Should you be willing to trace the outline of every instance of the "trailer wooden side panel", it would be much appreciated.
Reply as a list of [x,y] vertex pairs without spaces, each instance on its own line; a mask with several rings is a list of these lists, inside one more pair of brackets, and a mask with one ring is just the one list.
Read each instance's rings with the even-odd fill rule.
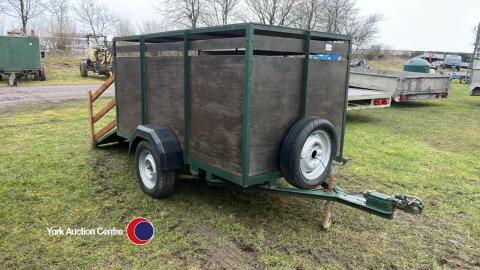
[[250,175],[253,176],[279,170],[278,165],[278,161],[282,142],[289,130],[300,118],[300,114],[303,72],[303,58],[272,57],[264,56],[254,56],[252,98],[251,127],[250,152]]
[[169,127],[173,129],[183,148],[184,138],[184,86],[183,81],[184,79],[183,56],[162,56],[160,57],[146,57],[146,64],[147,86],[147,123],[153,125],[163,127]]
[[116,75],[115,73],[116,100],[118,111],[117,119],[118,131],[120,135],[129,139],[139,124],[141,119],[141,103],[140,98],[141,94],[140,79],[140,60],[136,57],[117,57],[116,60]]
[[337,142],[338,146],[337,151],[337,155],[340,155],[341,143],[343,139],[342,136],[343,122],[345,102],[345,88],[347,76],[347,61],[333,61],[311,60],[309,66],[309,75],[306,108],[306,116],[318,116],[328,120],[334,125],[337,136]]
[[198,56],[190,58],[190,109],[190,155],[192,160],[200,161],[238,175],[241,175],[242,139],[243,103],[244,56]]

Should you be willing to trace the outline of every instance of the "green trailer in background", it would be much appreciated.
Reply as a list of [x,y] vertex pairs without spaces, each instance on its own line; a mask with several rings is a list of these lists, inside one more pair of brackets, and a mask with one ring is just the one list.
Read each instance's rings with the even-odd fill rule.
[[17,84],[17,79],[26,76],[34,75],[34,80],[44,81],[46,80],[45,71],[41,61],[40,43],[38,37],[26,36],[0,36],[0,78],[3,80],[8,79],[10,87]]

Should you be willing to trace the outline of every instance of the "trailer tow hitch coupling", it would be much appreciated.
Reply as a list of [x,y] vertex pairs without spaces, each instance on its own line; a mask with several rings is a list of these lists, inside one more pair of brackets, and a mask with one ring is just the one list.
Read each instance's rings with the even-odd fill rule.
[[396,208],[412,214],[421,214],[425,206],[423,202],[420,198],[414,196],[410,196],[401,194],[396,194],[393,199]]

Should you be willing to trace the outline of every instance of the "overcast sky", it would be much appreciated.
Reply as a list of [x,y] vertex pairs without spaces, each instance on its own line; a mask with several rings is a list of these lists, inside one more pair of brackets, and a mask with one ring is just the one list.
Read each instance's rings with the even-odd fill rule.
[[[418,50],[425,50],[469,52],[473,51],[474,34],[473,29],[480,21],[480,0],[357,0],[357,5],[363,14],[378,13],[383,14],[384,20],[379,24],[380,31],[376,43],[383,44],[393,49]],[[159,16],[152,7],[151,3],[156,0],[97,0],[103,2],[116,13],[131,20],[136,24],[148,18],[154,18]]]
[[[385,20],[380,23],[380,32],[376,42],[386,45],[394,49],[417,50],[426,50],[472,52],[474,37],[473,28],[480,23],[480,0],[357,0],[357,4],[363,14],[376,13],[383,14]],[[144,18],[157,16],[151,5],[152,0],[99,0],[104,2],[121,16],[127,17],[134,21],[141,22]]]

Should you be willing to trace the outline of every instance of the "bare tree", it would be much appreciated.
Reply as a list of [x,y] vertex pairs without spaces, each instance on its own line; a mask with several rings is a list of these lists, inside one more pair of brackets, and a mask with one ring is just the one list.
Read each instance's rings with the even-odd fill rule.
[[342,33],[345,28],[345,25],[350,16],[357,13],[357,11],[355,8],[355,0],[326,0],[323,13],[323,25],[322,27],[324,31],[331,33]]
[[204,23],[209,26],[213,26],[224,25],[231,23],[236,15],[236,9],[240,1],[241,0],[206,0],[206,5],[205,12],[203,18]]
[[3,0],[4,11],[3,12],[9,16],[17,18],[21,20],[23,34],[27,32],[27,25],[30,20],[41,14],[43,10],[42,7],[42,0]]
[[158,21],[151,19],[146,19],[148,20],[144,20],[137,28],[138,28],[138,32],[142,34],[150,33],[161,32],[166,30],[164,24]]
[[320,29],[321,27],[322,16],[324,11],[325,5],[326,0],[301,0],[295,10],[296,14],[295,26],[299,28],[309,30],[313,30]]
[[135,27],[128,19],[124,18],[120,19],[119,20],[119,21],[115,27],[115,31],[117,36],[126,36],[135,35],[136,33]]
[[167,18],[172,24],[194,28],[196,28],[199,26],[200,20],[205,8],[206,0],[157,0],[154,4],[154,8],[161,14]]
[[369,44],[375,37],[378,32],[378,24],[383,18],[383,16],[379,14],[373,14],[366,16],[362,16],[359,9],[356,6],[356,0],[324,0],[321,9],[321,21],[316,29],[332,33],[349,34],[353,40],[353,45],[356,50]]
[[75,26],[69,18],[70,12],[70,4],[69,0],[48,0],[46,3],[46,8],[50,16],[50,35],[49,39],[50,39],[51,46],[58,50],[65,51],[69,49],[73,43],[73,39],[76,31]]
[[346,22],[344,26],[345,34],[350,35],[353,41],[353,45],[355,49],[361,48],[363,47],[373,40],[378,32],[378,24],[384,17],[380,14],[374,14],[364,17],[362,17],[357,14],[353,14],[348,17]]
[[69,8],[70,8],[68,0],[48,0],[46,4],[46,8],[47,10],[53,18],[57,28],[59,32],[64,32],[66,28],[68,19]]
[[285,26],[289,26],[295,22],[295,9],[297,2],[296,0],[246,0],[247,5],[253,16],[254,20],[264,24],[272,25]]
[[93,35],[106,35],[107,31],[111,31],[117,23],[118,19],[108,8],[101,4],[96,0],[80,0],[78,4],[73,10],[77,16],[81,23],[85,24],[89,29]]

